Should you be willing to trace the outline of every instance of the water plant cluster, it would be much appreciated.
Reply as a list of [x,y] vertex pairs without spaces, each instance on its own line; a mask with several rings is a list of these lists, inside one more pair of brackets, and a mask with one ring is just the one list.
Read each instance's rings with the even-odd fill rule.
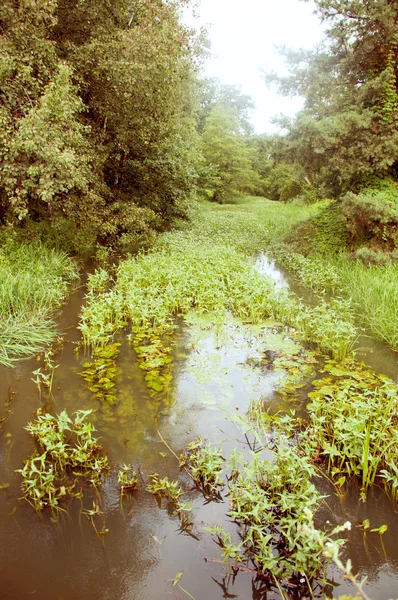
[[68,496],[75,497],[81,496],[81,491],[76,491],[78,478],[83,478],[95,487],[102,484],[104,476],[108,469],[108,461],[98,440],[93,435],[95,428],[87,419],[91,411],[76,410],[73,420],[65,410],[56,416],[42,412],[39,408],[36,421],[28,423],[25,429],[30,433],[38,445],[39,451],[35,450],[32,457],[25,461],[24,468],[16,470],[22,475],[22,486],[23,497],[35,510],[40,511],[47,507],[58,510],[62,507],[59,506],[60,500]]
[[190,443],[183,454],[180,457],[180,467],[187,467],[189,474],[206,497],[212,499],[220,498],[220,491],[225,485],[223,474],[223,464],[225,461],[220,448],[213,448],[210,444],[206,444],[201,438]]
[[120,486],[121,490],[121,496],[126,492],[132,492],[137,488],[138,484],[138,474],[132,465],[123,464],[118,473],[118,482]]
[[83,363],[84,371],[80,373],[84,379],[88,382],[90,391],[103,403],[111,405],[117,402],[117,397],[115,394],[116,381],[120,371],[116,365],[116,360],[119,353],[120,343],[115,343],[102,347],[95,348],[92,353],[94,360]]
[[146,486],[146,490],[156,496],[160,499],[165,498],[171,505],[181,521],[181,526],[186,529],[190,527],[192,524],[190,517],[192,508],[191,503],[182,501],[181,498],[184,494],[184,492],[177,481],[170,480],[167,476],[161,479],[157,473],[151,473],[149,482]]
[[[146,254],[121,261],[113,278],[102,271],[90,278],[86,303],[82,310],[80,326],[85,345],[102,346],[112,343],[115,333],[129,321],[132,328],[134,346],[149,389],[156,393],[167,389],[171,382],[171,352],[170,341],[177,316],[186,316],[192,309],[201,314],[212,312],[220,315],[230,313],[249,323],[258,323],[270,318],[278,319],[293,328],[301,339],[315,342],[320,349],[341,360],[351,352],[357,336],[350,311],[338,301],[331,304],[323,301],[314,307],[306,307],[296,298],[286,292],[277,292],[272,282],[256,270],[251,254],[264,240],[264,228],[260,222],[256,228],[249,228],[252,235],[250,241],[248,234],[248,214],[243,216],[239,225],[234,231],[233,214],[225,220],[226,211],[204,205],[194,223],[180,231],[166,233],[159,237],[153,249]],[[255,202],[256,210],[267,208],[269,203]],[[106,281],[106,286],[98,285],[98,279]]]
[[78,274],[76,267],[72,260],[64,253],[50,249],[38,244],[21,244],[8,236],[0,240],[0,365],[12,366],[19,358],[39,352],[55,338],[54,309],[60,305],[66,296],[69,282],[77,278]]
[[[314,521],[315,516],[321,505],[322,497],[311,480],[317,476],[314,466],[290,444],[285,436],[278,432],[271,437],[263,436],[259,429],[255,429],[255,436],[258,443],[256,450],[244,453],[234,452],[226,462],[222,459],[220,449],[206,445],[200,440],[190,445],[184,455],[183,463],[197,482],[208,481],[219,489],[226,485],[225,495],[230,505],[228,516],[238,525],[238,539],[234,540],[232,535],[219,524],[205,529],[211,533],[219,546],[224,560],[230,569],[247,569],[266,581],[269,585],[279,587],[283,585],[296,593],[312,593],[314,587],[324,579],[332,556],[339,556],[339,549],[343,542],[335,536],[350,525],[339,526],[327,531],[317,528]],[[243,419],[248,430],[253,431],[253,426]]]
[[398,458],[397,449],[398,435],[397,431],[398,413],[398,387],[384,375],[379,375],[352,360],[339,365],[332,361],[327,362],[324,368],[324,376],[320,379],[313,381],[314,390],[309,393],[310,401],[307,406],[310,417],[310,423],[303,438],[303,444],[308,455],[317,456],[319,461],[324,461],[334,481],[340,486],[355,476],[360,482],[363,497],[365,500],[368,487],[377,483],[385,487],[395,501],[398,497]]

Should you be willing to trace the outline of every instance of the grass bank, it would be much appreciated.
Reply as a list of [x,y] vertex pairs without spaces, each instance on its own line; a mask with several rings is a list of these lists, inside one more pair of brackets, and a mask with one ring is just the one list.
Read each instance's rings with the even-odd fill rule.
[[[322,229],[308,234],[312,239],[306,239],[305,229],[295,232],[295,227],[301,222],[319,216],[327,204],[323,202],[310,206],[304,206],[271,202],[264,204],[257,200],[250,199],[243,205],[247,214],[244,220],[249,225],[252,221],[254,229],[264,227],[262,238],[262,247],[280,263],[295,275],[300,284],[311,289],[321,297],[327,292],[350,301],[358,320],[368,332],[386,343],[394,349],[398,351],[398,262],[392,261],[385,265],[365,264],[360,259],[355,259],[341,247],[341,253],[336,253],[338,242],[330,232]],[[223,221],[235,219],[236,207],[232,207],[224,214]],[[307,254],[309,242],[313,250]],[[301,246],[305,253],[297,251]]]
[[53,320],[55,308],[61,304],[66,295],[69,282],[78,277],[77,269],[69,257],[64,253],[49,249],[41,245],[22,244],[8,237],[0,247],[0,364],[10,366],[17,360],[38,352],[54,339],[56,328]]

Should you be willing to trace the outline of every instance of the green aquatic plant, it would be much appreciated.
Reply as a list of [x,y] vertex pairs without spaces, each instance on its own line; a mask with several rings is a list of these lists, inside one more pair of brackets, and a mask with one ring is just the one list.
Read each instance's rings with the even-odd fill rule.
[[212,448],[210,444],[206,444],[201,438],[189,444],[185,451],[180,457],[180,467],[186,467],[189,473],[195,482],[207,497],[216,498],[220,498],[220,490],[224,487],[225,483],[222,476],[223,472],[223,466],[225,461],[220,448]]
[[93,486],[100,485],[108,469],[107,457],[103,455],[103,450],[97,439],[93,437],[94,427],[86,418],[92,411],[76,411],[73,419],[69,417],[66,411],[62,411],[57,417],[43,412],[39,409],[36,421],[28,423],[25,429],[30,433],[38,444],[42,455],[35,452],[31,458],[26,461],[23,469],[16,470],[21,474],[23,479],[22,484],[23,497],[37,510],[41,510],[47,506],[54,508],[58,507],[59,500],[66,495],[75,495],[73,491],[76,481],[76,477],[83,477],[90,481]]
[[[83,509],[82,512],[89,520],[97,536],[102,543],[104,543],[104,535],[110,531],[106,527],[106,520],[105,515],[101,509],[97,501],[93,501],[93,509]],[[100,519],[101,528],[99,529],[96,524],[96,520]]]
[[150,474],[150,482],[146,486],[147,491],[153,494],[167,499],[176,504],[178,504],[180,498],[183,494],[183,492],[177,481],[170,481],[168,477],[164,477],[162,480],[157,473]]
[[[167,392],[172,383],[172,334],[175,329],[175,318],[181,316],[185,318],[193,310],[200,314],[215,313],[218,329],[227,314],[235,315],[248,323],[260,323],[270,318],[277,319],[295,330],[298,337],[315,342],[322,351],[329,353],[335,358],[343,358],[351,352],[357,335],[349,310],[340,302],[329,304],[324,301],[314,308],[306,307],[292,295],[276,291],[272,282],[258,271],[252,258],[247,255],[253,247],[237,244],[240,235],[244,241],[248,239],[242,224],[247,225],[249,216],[236,211],[227,217],[228,227],[223,220],[225,213],[205,207],[195,215],[196,221],[188,228],[166,233],[159,237],[153,249],[146,254],[121,261],[109,288],[91,283],[81,315],[80,327],[85,345],[97,347],[111,344],[115,333],[127,323],[131,324],[133,346],[137,354],[139,365],[143,370],[148,388],[153,394]],[[260,224],[253,234],[264,242],[264,232]],[[102,272],[95,275],[96,279],[106,280],[107,276]],[[262,206],[268,210],[269,206],[265,201]],[[215,235],[220,224],[220,236]]]
[[177,481],[170,481],[168,477],[161,479],[157,473],[150,474],[150,481],[146,486],[146,490],[160,498],[164,498],[173,504],[175,510],[181,522],[181,526],[185,529],[188,529],[192,524],[190,516],[192,509],[192,505],[188,502],[181,501],[181,497],[185,494]]
[[121,490],[121,496],[126,492],[132,492],[137,488],[138,484],[138,475],[133,466],[124,464],[120,469],[118,473],[118,482],[120,486]]
[[343,540],[335,538],[339,532],[350,527],[348,523],[328,531],[320,530],[315,524],[315,516],[321,505],[322,497],[312,481],[317,475],[314,467],[305,456],[299,453],[296,447],[290,444],[284,434],[284,422],[272,419],[272,436],[264,435],[263,431],[242,418],[247,430],[254,434],[256,441],[256,451],[232,454],[225,467],[229,471],[227,496],[230,507],[227,515],[238,525],[238,537],[235,541],[232,535],[218,524],[208,529],[220,547],[224,561],[229,567],[245,569],[250,566],[252,571],[267,582],[270,587],[275,586],[279,588],[282,583],[306,595],[313,594],[313,586],[325,579],[330,561],[330,548],[337,557]]
[[331,361],[326,363],[323,378],[313,382],[314,390],[309,395],[310,401],[307,406],[310,416],[310,425],[304,440],[307,453],[315,454],[324,461],[334,480],[339,485],[343,485],[348,479],[355,477],[359,478],[364,499],[367,488],[376,483],[384,485],[394,499],[398,498],[397,442],[398,388],[393,382],[383,375],[377,375],[369,369],[353,361],[347,361],[341,365]]
[[89,390],[103,403],[110,405],[117,403],[117,397],[114,392],[117,378],[120,372],[116,364],[116,360],[119,354],[120,342],[102,347],[95,348],[92,353],[95,360],[83,363],[84,370],[79,374],[89,383]]

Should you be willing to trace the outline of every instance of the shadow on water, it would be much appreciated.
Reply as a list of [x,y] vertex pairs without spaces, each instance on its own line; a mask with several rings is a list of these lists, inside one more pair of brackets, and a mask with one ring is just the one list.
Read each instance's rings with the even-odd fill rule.
[[[219,523],[234,533],[235,529],[226,516],[227,503],[207,503],[163,443],[158,432],[177,455],[192,441],[200,437],[221,446],[227,455],[234,447],[245,449],[245,439],[233,421],[233,415],[246,413],[251,399],[259,399],[274,412],[285,405],[275,388],[285,375],[264,360],[266,352],[294,354],[302,348],[270,324],[261,327],[247,326],[230,317],[221,327],[215,320],[191,315],[177,326],[173,355],[173,385],[164,393],[150,394],[128,336],[120,337],[121,346],[117,361],[116,393],[118,400],[113,406],[104,405],[95,398],[80,374],[92,356],[77,346],[79,336],[76,326],[84,292],[80,288],[70,298],[60,318],[60,329],[66,333],[53,359],[60,365],[55,371],[53,412],[93,409],[91,417],[110,461],[111,469],[99,497],[88,491],[82,501],[75,499],[65,506],[68,511],[53,522],[50,514],[37,515],[26,502],[20,501],[20,475],[15,472],[32,453],[34,443],[23,428],[46,399],[40,398],[31,374],[41,363],[36,358],[18,363],[15,369],[1,369],[0,408],[12,392],[11,414],[0,434],[0,484],[8,483],[10,487],[0,490],[0,515],[2,542],[0,548],[1,598],[20,600],[35,597],[43,600],[155,600],[188,598],[187,594],[171,583],[178,571],[184,571],[180,584],[197,600],[215,600],[232,597],[244,600],[273,600],[278,594],[261,590],[249,573],[240,573],[235,579],[226,575],[223,565],[204,561],[205,557],[218,558],[218,548],[203,527]],[[354,525],[345,552],[354,559],[354,567],[369,578],[368,593],[375,600],[384,600],[395,595],[397,587],[398,553],[393,533],[397,515],[393,506],[379,490],[374,491],[366,505],[360,503],[358,489],[350,488],[348,496],[341,502],[322,480],[328,499],[318,518],[335,524],[350,519]],[[153,471],[179,481],[194,508],[192,533],[181,530],[178,517],[144,489],[143,483]],[[117,473],[122,463],[133,463],[140,473],[141,485],[137,492],[120,500]],[[99,499],[106,518],[107,533],[102,544],[96,536],[90,523],[80,510]],[[374,528],[384,523],[390,526],[382,541],[376,533],[364,535],[356,525],[366,517]],[[336,572],[340,585],[337,595],[353,591]],[[278,272],[277,286],[284,284],[285,276]]]

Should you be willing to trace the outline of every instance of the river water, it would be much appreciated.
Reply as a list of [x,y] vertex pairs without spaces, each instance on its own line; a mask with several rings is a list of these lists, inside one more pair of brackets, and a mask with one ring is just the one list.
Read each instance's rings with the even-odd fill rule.
[[[251,400],[259,398],[273,412],[287,405],[276,389],[284,373],[264,366],[264,351],[269,350],[294,354],[304,350],[271,322],[258,327],[248,326],[232,318],[221,326],[210,318],[202,320],[193,315],[177,327],[172,363],[173,387],[167,394],[155,396],[149,394],[129,339],[121,336],[121,351],[118,357],[117,404],[105,408],[93,396],[80,373],[90,356],[78,347],[79,334],[76,326],[84,290],[78,289],[71,296],[60,317],[60,329],[64,334],[64,341],[55,354],[56,368],[53,387],[53,412],[93,409],[90,416],[110,461],[111,471],[98,497],[87,488],[83,500],[72,500],[56,521],[48,513],[38,514],[21,497],[21,476],[15,472],[32,453],[35,444],[23,428],[48,398],[39,395],[31,373],[42,364],[36,358],[21,362],[13,369],[1,369],[0,409],[11,396],[11,413],[0,434],[0,484],[6,483],[10,486],[0,490],[1,544],[0,548],[1,598],[17,600],[36,598],[43,600],[164,600],[169,599],[219,600],[226,598],[269,600],[280,598],[276,591],[264,591],[261,582],[252,581],[251,573],[240,572],[236,578],[227,575],[223,566],[216,562],[205,562],[205,558],[219,559],[217,547],[203,527],[219,523],[234,533],[235,527],[226,517],[227,502],[206,502],[158,435],[178,454],[192,441],[200,437],[221,446],[225,455],[235,447],[245,449],[246,441],[233,417],[245,414]],[[349,519],[353,524],[343,555],[352,558],[355,572],[369,579],[365,589],[372,600],[385,600],[398,597],[398,546],[394,537],[398,519],[396,508],[380,490],[373,490],[366,504],[360,503],[358,490],[352,485],[343,501],[334,496],[324,481],[320,487],[330,495],[317,518],[336,524]],[[143,481],[153,472],[179,481],[193,507],[193,526],[189,533],[181,529],[179,519],[142,487],[131,496],[120,499],[116,473],[123,463],[134,463]],[[363,358],[378,371],[397,379],[397,356],[382,345],[367,338],[365,353],[363,339],[360,343]],[[101,542],[81,508],[92,507],[93,500],[100,503],[108,531]],[[277,287],[285,285],[289,278],[262,256],[257,268],[275,280]],[[366,518],[374,528],[386,523],[389,529],[382,539],[375,533],[365,535],[356,525]],[[338,585],[335,596],[355,591],[333,570],[330,575]],[[181,570],[180,586],[172,587],[172,581]]]

